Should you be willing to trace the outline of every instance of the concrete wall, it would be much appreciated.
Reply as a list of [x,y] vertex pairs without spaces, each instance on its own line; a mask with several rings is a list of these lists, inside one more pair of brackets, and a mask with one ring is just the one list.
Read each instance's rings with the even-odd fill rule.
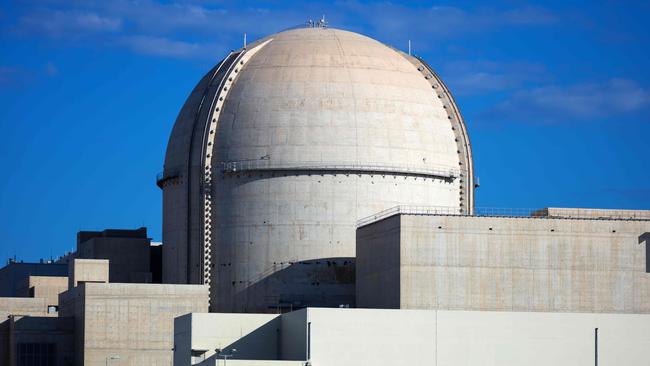
[[[10,365],[14,366],[15,362],[10,357],[15,350],[14,323],[13,318],[19,319],[23,316],[32,317],[39,317],[36,319],[43,319],[47,316],[49,317],[57,314],[47,314],[47,300],[43,298],[11,297],[0,297],[0,366]],[[28,321],[24,321],[20,324],[24,324]]]
[[650,315],[609,314],[568,314],[509,312],[416,311],[402,310],[391,311],[352,309],[345,311],[334,309],[309,309],[309,320],[312,324],[312,350],[311,361],[313,365],[391,365],[395,364],[457,366],[471,365],[492,366],[519,365],[590,366],[594,364],[594,329],[599,327],[599,365],[646,365],[650,360]]
[[[400,307],[408,309],[440,309],[575,312],[649,313],[650,309],[650,274],[646,273],[646,249],[639,241],[639,236],[650,230],[650,221],[601,220],[402,215],[399,242],[393,237],[391,252],[400,247]],[[392,229],[390,220],[384,220],[359,229],[358,257],[367,257],[357,267],[358,307],[383,307],[391,293],[367,290],[379,287],[369,274],[384,270],[383,251],[386,245],[376,239]],[[393,308],[396,300],[392,299]]]
[[373,308],[400,308],[400,237],[401,229],[400,224],[401,214],[385,218],[380,224],[369,225],[358,229],[356,239],[357,244],[356,275],[357,280],[356,291],[356,297],[364,301],[356,304],[360,307],[367,307],[367,299],[372,299]]
[[[215,350],[219,349],[226,354],[233,354],[233,359],[255,361],[255,366],[261,361],[300,361],[304,362],[307,358],[308,349],[307,344],[308,335],[307,308],[289,313],[280,314],[258,314],[212,313],[205,314],[193,313],[178,317],[174,320],[174,365],[188,365],[202,362],[201,365],[215,364],[217,357]],[[192,358],[192,350],[196,352]],[[238,350],[233,353],[232,349]]]
[[389,365],[397,363],[401,365],[431,365],[435,360],[436,343],[437,337],[435,312],[411,311],[389,311],[346,309],[324,309],[308,308],[308,321],[311,325],[310,350],[310,360],[313,365]]
[[83,365],[85,346],[85,328],[86,323],[85,318],[86,307],[85,284],[81,284],[64,292],[59,295],[59,317],[65,317],[74,319],[74,350],[75,348],[74,361],[74,365]]
[[47,306],[46,299],[42,298],[33,298],[11,297],[0,297],[0,321],[4,321],[10,315],[46,316],[47,312]]
[[81,282],[94,282],[105,283],[109,282],[109,261],[102,259],[76,259],[76,258],[69,262],[68,288],[71,289],[77,286]]
[[598,328],[599,365],[646,365],[650,363],[650,338],[647,331],[650,326],[650,315],[618,314],[554,313],[468,312],[438,311],[437,328],[437,365],[555,365],[590,366],[595,364],[595,328]]
[[58,306],[58,295],[68,289],[68,276],[30,276],[25,280],[23,281],[18,289],[18,296],[26,297],[45,298],[47,306]]
[[236,359],[263,360],[274,360],[279,359],[279,334],[281,325],[279,315],[271,314],[229,314],[213,313],[209,314],[193,313],[178,317],[174,321],[174,363],[178,365],[185,364],[192,358],[192,349],[197,352],[194,362],[212,357],[218,349],[230,355],[232,349],[236,349],[235,355]]
[[[54,359],[55,365],[66,366],[72,366],[74,361],[74,322],[73,318],[53,317],[12,316],[4,323],[8,323],[8,328],[7,335],[9,343],[8,348],[6,353],[0,352],[0,365],[9,365],[13,366],[18,365],[25,364],[24,353],[21,358],[21,348],[25,347],[32,344],[47,345],[53,345],[55,358]],[[5,360],[2,356],[8,356]]]
[[[529,365],[534,366],[592,366],[595,361],[595,328],[598,328],[599,365],[647,365],[650,359],[650,315],[639,314],[513,312],[486,312],[431,310],[336,309],[320,308],[309,308],[282,315],[282,360],[287,360],[287,347],[305,350],[304,345],[309,347],[309,361],[311,365],[334,365],[339,366],[366,365],[509,366]],[[206,318],[219,319],[214,325],[219,333],[236,331],[243,317],[236,318],[231,314],[206,314]],[[274,365],[268,360],[238,360],[238,365]],[[203,331],[192,327],[193,343],[203,336],[211,337]],[[216,365],[213,356],[200,365]],[[245,342],[239,341],[242,350],[254,346]],[[182,363],[175,363],[176,366],[190,365],[187,359]],[[306,362],[306,358],[293,360],[297,363]],[[257,331],[253,330],[243,338],[249,337]],[[304,329],[309,329],[309,335],[305,334]],[[291,333],[292,329],[301,331]]]
[[280,358],[286,360],[307,360],[308,348],[308,330],[307,309],[303,309],[283,314],[281,320],[281,340],[280,338],[281,349]]
[[100,232],[78,232],[77,258],[84,259],[104,259],[109,260],[109,282],[116,283],[152,283],[152,275],[150,265],[150,240],[147,236],[145,227],[138,230],[107,230]]
[[119,360],[111,360],[110,365],[171,365],[174,343],[174,318],[192,312],[208,312],[208,290],[206,286],[186,285],[133,284],[85,283],[61,295],[60,316],[75,316],[76,338],[76,365],[104,365],[108,356],[120,356]]
[[68,268],[67,264],[49,263],[22,263],[12,262],[0,269],[0,297],[13,297],[18,296],[18,288],[30,275],[39,276],[67,276],[68,272]]

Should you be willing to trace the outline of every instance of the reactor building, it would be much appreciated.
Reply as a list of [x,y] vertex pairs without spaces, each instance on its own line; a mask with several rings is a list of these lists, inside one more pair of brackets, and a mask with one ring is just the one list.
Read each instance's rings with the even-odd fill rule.
[[355,32],[317,27],[307,27],[276,33],[233,52],[206,74],[189,96],[176,121],[168,145],[163,172],[157,179],[163,193],[163,241],[164,283],[210,284],[211,310],[222,312],[266,312],[310,306],[355,306],[354,279],[356,220],[398,205],[449,207],[457,213],[472,213],[474,201],[472,153],[466,127],[453,98],[444,83],[424,61]]

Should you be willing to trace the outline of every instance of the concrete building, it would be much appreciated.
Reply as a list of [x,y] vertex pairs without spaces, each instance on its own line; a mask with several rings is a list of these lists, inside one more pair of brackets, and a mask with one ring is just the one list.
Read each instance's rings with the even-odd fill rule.
[[191,314],[177,318],[175,324],[175,365],[216,365],[218,357],[214,350],[218,349],[234,357],[227,359],[227,364],[247,366],[261,365],[337,365],[341,366],[362,365],[505,366],[510,365],[553,366],[593,366],[597,356],[599,365],[646,365],[650,359],[650,315],[529,312],[487,312],[432,310],[329,309],[321,308],[309,308],[281,315],[259,314]]
[[11,315],[8,319],[0,324],[0,365],[53,365],[72,366],[74,358],[74,323],[73,318],[28,316],[17,316]]
[[58,296],[60,292],[67,290],[68,283],[67,277],[51,276],[29,276],[14,286],[17,288],[17,295],[25,297],[0,297],[0,366],[33,365],[72,365],[73,348],[72,338],[73,334],[72,319],[58,318]]
[[547,209],[537,211],[526,217],[466,216],[449,214],[446,209],[403,206],[372,217],[374,221],[361,220],[357,235],[357,303],[358,307],[377,308],[484,310],[610,313],[650,313],[650,278],[645,235],[650,231],[650,211]]
[[19,288],[24,285],[25,281],[28,281],[29,276],[67,276],[68,271],[68,267],[67,263],[54,263],[51,261],[42,261],[39,263],[28,263],[18,262],[14,260],[10,260],[4,267],[0,268],[0,297],[14,297],[19,296]]
[[109,283],[109,260],[85,259],[75,259],[70,262],[68,278],[68,289],[72,289],[76,287],[80,284],[89,283]]
[[47,300],[44,298],[33,298],[11,297],[2,297],[0,300],[0,321],[5,321],[9,316],[14,315],[44,316],[48,314]]
[[192,312],[206,312],[208,307],[208,288],[200,285],[182,285],[103,283],[85,282],[61,295],[60,304],[60,316],[74,318],[75,328],[74,348],[76,365],[104,365],[108,360],[116,359],[110,363],[117,365],[171,365],[174,345],[173,340],[173,326],[174,318]]
[[67,277],[49,276],[30,276],[16,285],[18,297],[0,297],[0,323],[5,322],[11,315],[22,316],[56,316],[58,311],[58,295],[67,289],[68,284]]
[[470,213],[473,206],[473,176],[471,148],[464,123],[448,89],[425,62],[359,34],[341,30],[317,27],[288,30],[265,38],[230,54],[201,80],[187,100],[176,121],[168,144],[164,170],[157,183],[163,190],[163,239],[164,283],[211,283],[211,308],[216,311],[269,312],[293,307],[354,305],[353,266],[355,254],[355,223],[359,218],[399,204],[451,206]]
[[110,261],[109,276],[110,282],[119,283],[153,283],[154,276],[160,283],[160,274],[153,271],[161,271],[159,262],[161,258],[157,254],[160,250],[159,245],[151,245],[151,239],[147,237],[147,229],[142,227],[136,230],[118,229],[108,229],[101,231],[80,231],[77,235],[77,247],[76,258],[87,259],[105,259]]
[[48,312],[56,312],[58,308],[58,297],[60,293],[66,291],[68,288],[68,278],[65,276],[30,276],[25,280],[24,280],[18,289],[18,296],[21,297],[44,298],[47,305]]
[[[208,308],[208,287],[201,285],[175,285],[120,283],[109,283],[110,262],[106,260],[74,259],[69,264],[69,277],[47,277],[29,276],[28,285],[21,289],[33,297],[14,297],[0,298],[0,366],[33,365],[105,365],[108,359],[113,365],[170,365],[172,361],[173,337],[173,322],[175,317],[192,312],[206,312]],[[58,311],[50,312],[53,303],[58,304]],[[55,293],[59,298],[53,300]]]

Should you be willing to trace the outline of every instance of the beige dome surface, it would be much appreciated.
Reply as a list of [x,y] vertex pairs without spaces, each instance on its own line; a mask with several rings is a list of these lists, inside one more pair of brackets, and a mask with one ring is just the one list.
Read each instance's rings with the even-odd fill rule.
[[[394,50],[370,38],[347,31],[332,29],[307,28],[278,33],[246,64],[228,97],[220,123],[216,152],[219,160],[230,161],[254,159],[268,154],[273,162],[330,162],[356,164],[375,164],[426,169],[443,167],[458,169],[459,158],[453,132],[442,103],[429,83],[411,62]],[[457,205],[457,200],[446,204]],[[230,124],[221,122],[232,119]]]

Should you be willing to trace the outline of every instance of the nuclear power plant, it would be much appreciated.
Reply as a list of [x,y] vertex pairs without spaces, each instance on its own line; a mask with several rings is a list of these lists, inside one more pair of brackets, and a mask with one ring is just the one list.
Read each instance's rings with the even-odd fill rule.
[[323,20],[262,38],[229,53],[200,80],[183,105],[170,135],[162,173],[155,179],[163,196],[163,244],[152,243],[144,229],[78,233],[77,250],[55,261],[30,264],[13,261],[0,271],[0,365],[227,365],[255,366],[358,365],[647,365],[650,360],[650,211],[548,207],[532,210],[484,209],[475,205],[476,180],[468,128],[449,89],[425,60],[357,33],[329,28]]

